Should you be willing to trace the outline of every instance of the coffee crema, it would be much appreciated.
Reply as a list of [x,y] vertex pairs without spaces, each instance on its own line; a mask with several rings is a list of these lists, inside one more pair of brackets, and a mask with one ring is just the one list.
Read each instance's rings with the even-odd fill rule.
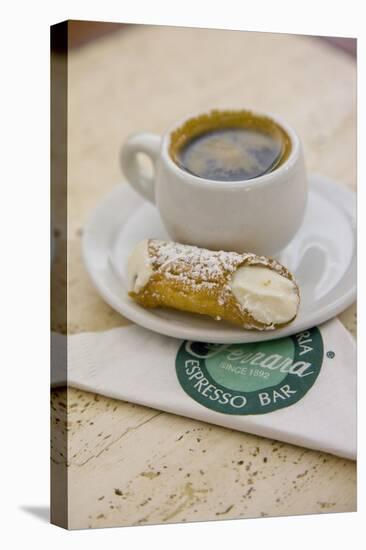
[[211,111],[210,113],[190,119],[171,134],[170,155],[177,165],[187,172],[202,178],[220,181],[239,181],[252,179],[273,171],[281,165],[288,158],[291,148],[289,136],[278,124],[268,117],[254,114],[249,111]]

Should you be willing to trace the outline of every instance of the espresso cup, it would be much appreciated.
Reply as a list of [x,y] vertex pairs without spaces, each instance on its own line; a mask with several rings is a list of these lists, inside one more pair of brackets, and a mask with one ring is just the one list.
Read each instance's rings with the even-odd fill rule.
[[[188,117],[168,129],[162,137],[148,133],[138,133],[130,136],[122,148],[120,158],[122,170],[130,185],[145,198],[156,205],[164,225],[171,239],[178,242],[211,249],[254,253],[275,256],[289,243],[302,223],[307,201],[307,179],[301,142],[294,130],[276,116],[248,111],[215,111]],[[198,176],[184,169],[177,161],[175,152],[177,137],[190,132],[196,120],[223,120],[230,113],[240,118],[243,112],[253,117],[262,117],[278,128],[287,138],[287,151],[281,162],[262,175],[243,180],[225,181]],[[141,153],[149,157],[153,166],[153,175],[149,176],[144,173],[138,158]]]

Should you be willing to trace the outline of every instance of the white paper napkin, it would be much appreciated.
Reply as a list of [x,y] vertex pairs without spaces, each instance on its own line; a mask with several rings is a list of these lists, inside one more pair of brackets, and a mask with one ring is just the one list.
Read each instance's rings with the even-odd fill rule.
[[[84,333],[68,337],[68,351],[67,384],[74,387],[237,430],[275,439],[352,459],[356,459],[356,349],[354,339],[336,318],[319,327],[289,338],[257,344],[238,344],[233,346],[201,345],[159,335],[134,325],[96,333]],[[53,357],[52,386],[65,385],[65,359],[62,354],[65,335],[53,335]]]

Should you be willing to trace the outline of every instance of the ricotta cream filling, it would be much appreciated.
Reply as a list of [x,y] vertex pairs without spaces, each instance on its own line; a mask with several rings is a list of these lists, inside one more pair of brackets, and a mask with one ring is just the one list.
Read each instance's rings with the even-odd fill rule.
[[149,259],[148,244],[148,240],[143,240],[135,247],[129,258],[127,267],[128,283],[129,290],[138,293],[148,282],[153,272]]
[[231,280],[231,288],[234,295],[241,306],[245,309],[258,321],[267,324],[279,324],[288,322],[293,319],[297,312],[299,304],[299,297],[294,282],[281,275],[277,272],[263,266],[243,266],[236,271]]

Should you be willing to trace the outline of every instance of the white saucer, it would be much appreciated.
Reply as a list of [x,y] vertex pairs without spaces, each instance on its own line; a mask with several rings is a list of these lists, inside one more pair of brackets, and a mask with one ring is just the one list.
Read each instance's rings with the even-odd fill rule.
[[345,187],[314,174],[310,179],[309,201],[303,224],[295,237],[278,259],[293,272],[299,284],[301,293],[301,306],[296,320],[288,326],[279,330],[262,332],[242,330],[234,326],[203,316],[165,309],[145,309],[128,298],[126,283],[126,265],[128,256],[136,243],[145,238],[169,239],[156,208],[142,199],[126,184],[117,186],[96,208],[86,225],[83,236],[83,255],[87,270],[97,289],[108,304],[131,321],[159,333],[178,338],[215,343],[236,343],[269,340],[291,335],[315,326],[337,315],[356,299],[356,246],[355,195]]

